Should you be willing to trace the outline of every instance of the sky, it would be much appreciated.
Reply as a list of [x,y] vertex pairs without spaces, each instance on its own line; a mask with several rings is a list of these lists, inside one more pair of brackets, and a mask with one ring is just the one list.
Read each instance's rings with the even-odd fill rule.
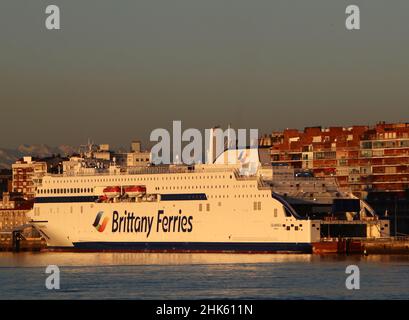
[[[258,128],[261,134],[276,130],[322,125],[374,124],[379,121],[409,122],[409,0],[359,0],[152,0],[46,0],[1,0],[0,6],[0,148],[13,148],[21,144],[77,145],[86,143],[88,139],[117,146],[126,146],[133,138],[148,142],[151,131],[157,128],[171,128],[173,120],[181,120],[183,129],[196,128],[202,130],[218,125],[225,128],[230,124],[236,128]],[[361,13],[361,30],[350,31],[345,28],[345,8],[351,4],[359,5]],[[61,30],[45,29],[45,7],[50,4],[58,5],[61,11]]]

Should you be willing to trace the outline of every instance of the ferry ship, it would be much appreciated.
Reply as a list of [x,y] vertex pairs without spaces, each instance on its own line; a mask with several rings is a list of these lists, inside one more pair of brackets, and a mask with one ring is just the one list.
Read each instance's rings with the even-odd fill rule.
[[[286,200],[286,196],[275,191],[270,182],[272,169],[271,165],[263,165],[260,149],[227,150],[211,164],[153,166],[141,168],[122,169],[112,164],[108,169],[84,168],[60,174],[47,174],[38,180],[34,206],[30,214],[31,224],[45,237],[49,249],[84,251],[202,252],[286,252],[311,253],[313,243],[321,240],[322,219],[303,214]],[[366,226],[371,233],[377,230],[380,237],[380,222],[374,216],[376,223]],[[358,200],[361,206],[357,211],[366,210],[364,202]],[[235,161],[227,163],[226,158],[234,157]]]

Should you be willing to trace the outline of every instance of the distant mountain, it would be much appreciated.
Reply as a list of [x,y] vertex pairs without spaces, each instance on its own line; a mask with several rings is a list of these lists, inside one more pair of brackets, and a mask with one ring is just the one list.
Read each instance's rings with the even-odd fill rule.
[[62,156],[70,155],[78,151],[78,149],[74,147],[67,145],[61,145],[57,147],[52,147],[42,144],[35,145],[21,145],[16,149],[12,149],[0,148],[0,168],[9,168],[15,161],[24,156],[40,157],[40,158],[59,154]]

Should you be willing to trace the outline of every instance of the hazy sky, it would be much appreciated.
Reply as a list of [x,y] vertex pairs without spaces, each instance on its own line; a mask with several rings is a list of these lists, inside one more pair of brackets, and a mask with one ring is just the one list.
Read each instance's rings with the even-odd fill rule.
[[[206,128],[230,123],[237,128],[257,128],[263,132],[291,127],[300,128],[313,125],[335,125],[368,124],[380,121],[409,121],[409,0],[308,0],[142,0],[96,0],[44,1],[0,0],[0,147],[15,147],[20,144],[45,143],[51,145],[85,143],[88,138],[117,145],[127,145],[131,139],[138,138],[147,141],[152,130],[159,127],[169,127],[173,120],[183,120],[183,127]],[[345,7],[350,4],[358,4],[361,10],[361,31],[347,31],[345,27]],[[50,31],[45,28],[45,6],[56,3],[61,9],[61,31]]]

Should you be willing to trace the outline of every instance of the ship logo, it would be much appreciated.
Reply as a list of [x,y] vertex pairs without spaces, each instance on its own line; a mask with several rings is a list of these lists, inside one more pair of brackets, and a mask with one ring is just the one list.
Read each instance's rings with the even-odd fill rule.
[[109,220],[109,218],[107,217],[104,218],[101,224],[100,223],[102,217],[104,213],[103,211],[99,211],[97,215],[93,224],[93,225],[98,232],[102,232],[104,231]]

